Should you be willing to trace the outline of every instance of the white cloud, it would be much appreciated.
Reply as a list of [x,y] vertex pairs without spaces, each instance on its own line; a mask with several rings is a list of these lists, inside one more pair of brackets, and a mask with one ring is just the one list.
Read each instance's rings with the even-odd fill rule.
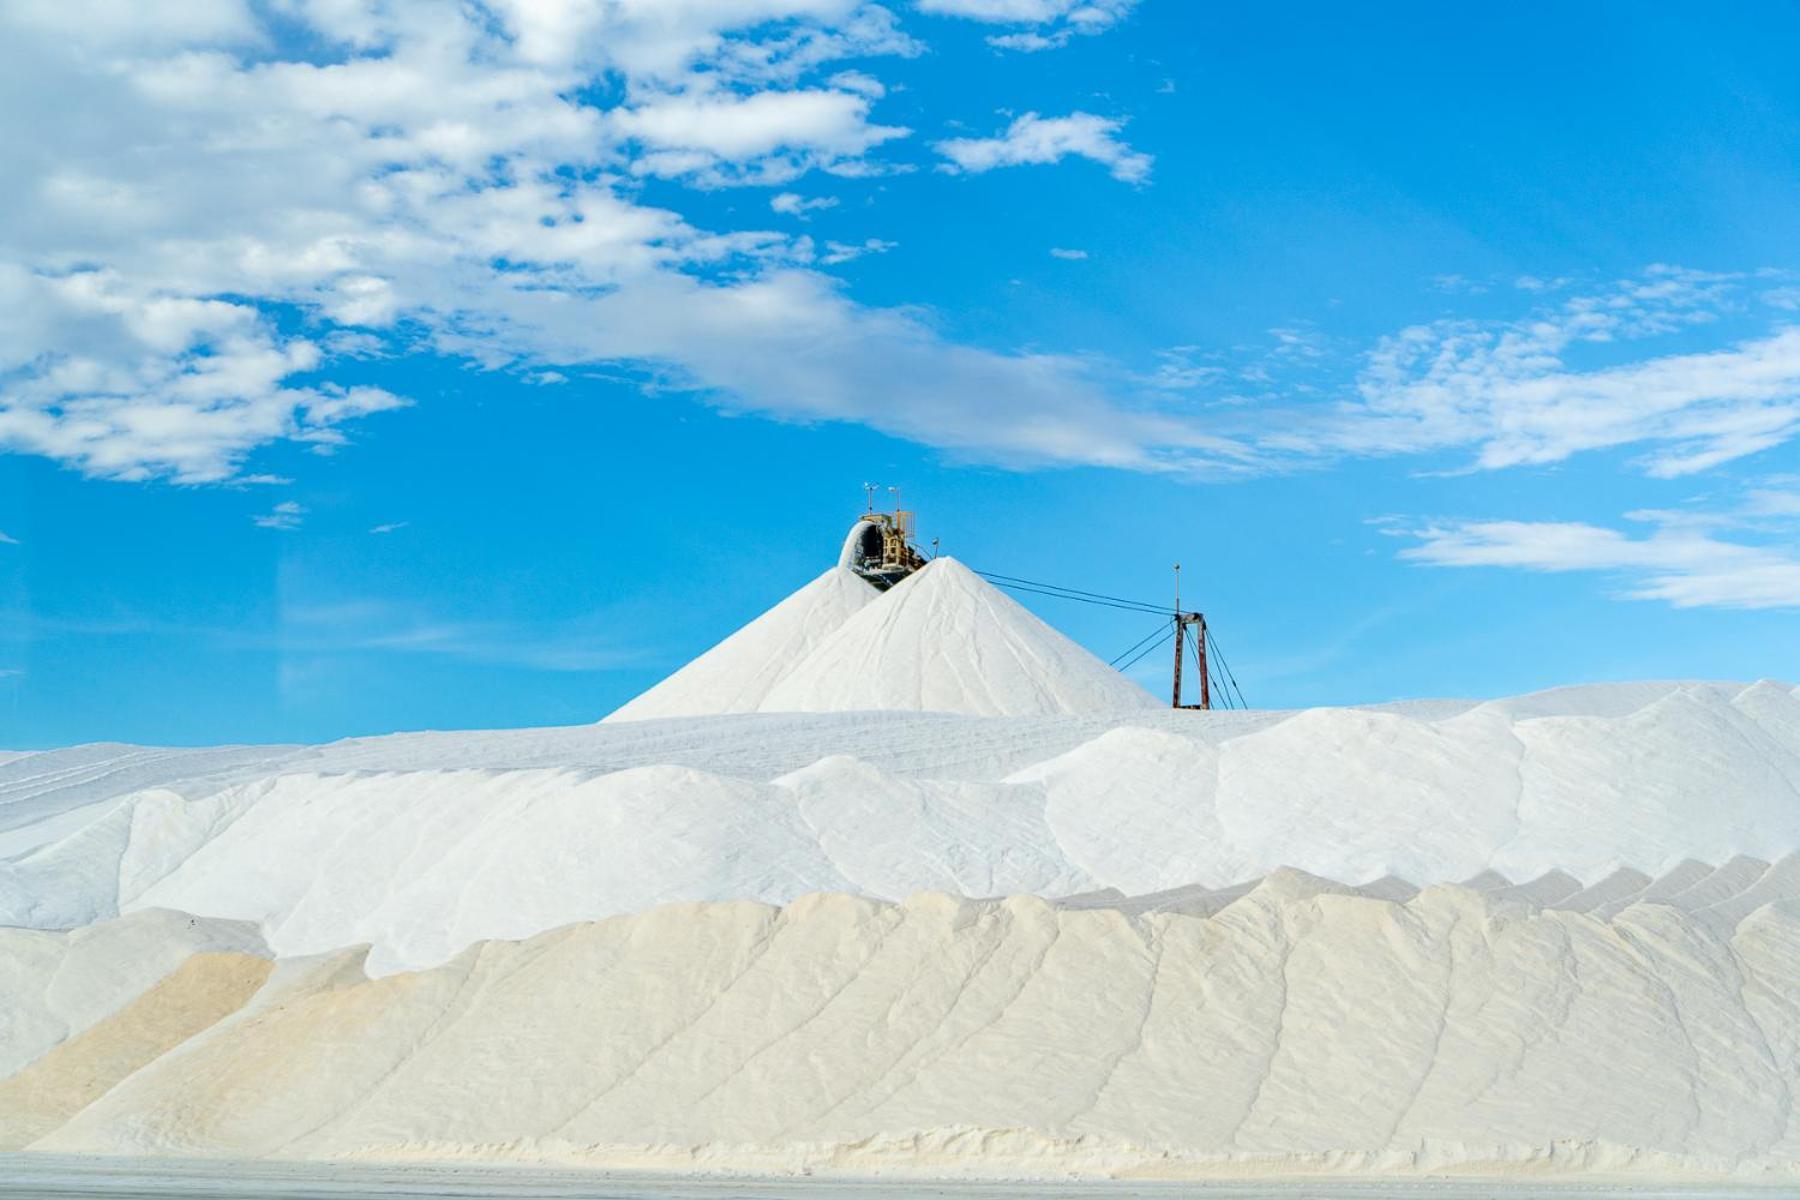
[[831,241],[826,242],[826,251],[820,258],[821,263],[827,265],[837,265],[870,254],[878,254],[885,253],[895,248],[897,243],[877,238],[869,238],[861,243],[854,244]]
[[1770,306],[1787,311],[1800,311],[1800,287],[1785,286],[1771,289],[1762,294],[1762,300]]
[[166,475],[182,482],[201,483],[229,478],[251,448],[280,437],[328,445],[342,439],[337,425],[406,403],[381,388],[289,385],[288,376],[315,369],[322,359],[318,346],[307,339],[281,336],[255,307],[239,302],[164,295],[111,270],[81,270],[55,276],[0,263],[0,308],[13,315],[0,317],[0,370],[14,374],[0,391],[0,445],[68,462],[93,475],[130,480]]
[[[600,65],[619,72],[630,84],[660,87],[691,82],[698,71],[731,81],[788,82],[824,63],[855,57],[919,53],[922,48],[900,30],[891,11],[862,0],[615,0],[606,4],[583,0],[490,0],[489,7],[499,13],[518,58],[549,69]],[[327,0],[330,7],[413,15],[419,3],[393,9]],[[432,6],[425,19],[442,20],[448,6]]]
[[152,6],[133,0],[86,0],[80,5],[54,0],[8,0],[7,20],[40,36],[72,39],[86,45],[135,53],[196,44],[251,43],[259,40],[259,30],[250,8],[243,0],[184,0],[180,5]]
[[406,521],[379,524],[371,528],[369,532],[375,535],[383,535],[396,532],[407,527],[410,523]]
[[841,90],[860,94],[873,99],[879,99],[887,95],[887,87],[878,79],[862,71],[847,70],[833,74],[827,81],[830,86]]
[[817,197],[809,198],[793,192],[782,192],[770,199],[770,208],[776,213],[798,217],[803,220],[808,220],[813,212],[835,207],[840,203],[836,197]]
[[1756,520],[1775,518],[1800,520],[1800,476],[1782,476],[1766,481],[1764,486],[1749,489],[1738,517],[1744,520]]
[[0,529],[0,545],[19,545],[20,543],[17,539],[9,535],[4,531]]
[[[1630,357],[1629,343],[1711,324],[1732,306],[1737,279],[1663,267],[1515,322],[1445,321],[1409,329],[1382,341],[1368,359],[1352,403],[1320,413],[1284,414],[1287,430],[1257,439],[1267,452],[1308,457],[1339,454],[1389,455],[1472,446],[1477,469],[1557,463],[1583,452],[1629,446],[1646,446],[1639,467],[1656,478],[1691,474],[1776,446],[1800,434],[1800,327],[1779,327],[1716,350]],[[1625,361],[1578,370],[1569,364],[1570,356],[1604,347]]]
[[1090,258],[1086,250],[1057,247],[1052,247],[1049,252],[1051,256],[1060,259],[1075,261],[1084,260]]
[[1418,541],[1400,553],[1403,559],[1439,567],[1500,567],[1546,572],[1603,572],[1628,581],[1625,593],[1630,598],[1663,600],[1678,607],[1800,608],[1800,558],[1795,555],[1800,525],[1800,475],[1771,475],[1747,485],[1729,504],[1705,493],[1674,509],[1642,510],[1625,514],[1626,520],[1647,528],[1641,536],[1587,523],[1490,520],[1436,521],[1412,528],[1392,517],[1378,522],[1388,534]]
[[[355,418],[405,402],[383,391],[313,382],[344,360],[392,349],[363,332],[407,323],[430,339],[456,342],[464,329],[506,321],[512,295],[530,289],[578,307],[587,296],[714,268],[733,259],[789,259],[799,251],[774,232],[709,233],[617,194],[608,171],[685,172],[713,181],[835,168],[900,132],[865,119],[879,89],[871,77],[840,73],[840,89],[790,87],[796,75],[843,54],[917,52],[884,10],[847,0],[738,0],[710,4],[500,5],[498,26],[475,9],[431,1],[395,8],[338,0],[294,0],[284,13],[333,49],[323,64],[275,54],[273,36],[246,5],[194,3],[139,30],[142,6],[118,4],[117,20],[68,19],[68,5],[18,4],[0,11],[0,96],[61,98],[0,129],[10,168],[0,179],[0,396],[0,448],[52,457],[95,475],[205,482],[234,478],[257,446],[287,438],[330,448]],[[626,72],[628,99],[609,110],[572,99],[583,83],[613,69]],[[297,337],[270,316],[267,305],[297,306],[323,327]]]
[[[258,477],[257,449],[284,440],[330,451],[369,415],[406,404],[406,398],[345,382],[371,358],[426,349],[545,382],[575,367],[625,365],[657,388],[689,388],[720,407],[797,421],[853,421],[980,461],[1240,474],[1345,456],[1468,450],[1476,468],[1552,462],[1595,448],[1641,446],[1652,474],[1698,471],[1800,433],[1800,330],[1767,327],[1707,353],[1649,354],[1633,342],[1718,320],[1750,282],[1665,268],[1506,323],[1435,322],[1387,338],[1331,403],[1305,403],[1299,386],[1243,404],[1204,395],[1221,371],[1189,354],[1139,373],[1094,357],[982,349],[950,341],[925,311],[860,306],[823,267],[887,248],[878,237],[826,242],[753,226],[709,230],[640,197],[633,175],[666,174],[709,187],[810,171],[882,170],[881,146],[900,151],[865,54],[917,52],[888,11],[851,0],[623,0],[607,5],[283,0],[282,27],[307,34],[308,56],[284,55],[260,8],[220,5],[138,40],[63,22],[57,5],[0,6],[0,109],[32,116],[0,124],[0,207],[0,448],[47,456],[93,475],[202,483]],[[1120,141],[1117,120],[1021,115],[1001,136],[940,143],[952,169],[971,172],[1084,155],[1131,182],[1146,179],[1152,161]],[[1332,361],[1285,344],[1259,361],[1264,374]],[[831,201],[787,190],[770,201],[774,212],[798,217]],[[1054,20],[1087,21],[1066,4]]]
[[712,184],[751,178],[766,183],[792,178],[815,166],[830,169],[860,158],[879,143],[908,135],[904,127],[874,125],[867,120],[871,101],[867,95],[846,91],[810,89],[760,92],[745,96],[725,94],[672,96],[610,113],[609,124],[620,136],[640,143],[645,150],[632,161],[632,169],[639,174],[670,176],[695,175]]
[[918,7],[923,11],[939,15],[959,17],[987,24],[1033,26],[1037,28],[986,38],[996,48],[1033,52],[1056,48],[1066,44],[1071,36],[1101,33],[1124,18],[1136,6],[1136,0],[918,0]]
[[1242,449],[1183,417],[1120,401],[1087,361],[1053,354],[997,352],[955,344],[911,312],[865,308],[846,299],[833,279],[808,270],[784,268],[743,283],[718,284],[669,272],[575,306],[543,288],[512,292],[489,322],[439,336],[453,352],[540,358],[562,362],[604,362],[626,357],[658,365],[663,385],[695,389],[725,408],[794,420],[845,420],[953,452],[960,457],[1015,466],[1086,464],[1142,470],[1191,470],[1235,462]]
[[1137,152],[1116,137],[1124,123],[1082,112],[1059,118],[1044,118],[1032,111],[1014,119],[1003,134],[992,138],[956,138],[936,142],[933,147],[951,161],[946,170],[979,173],[1006,166],[1056,163],[1069,156],[1085,157],[1106,166],[1117,180],[1136,183],[1146,180],[1154,160],[1150,155]]
[[1323,355],[1323,339],[1313,330],[1291,327],[1273,327],[1266,332],[1275,344],[1270,357],[1313,359]]
[[1432,285],[1435,290],[1449,294],[1461,294],[1476,295],[1484,293],[1487,289],[1485,285],[1469,279],[1462,274],[1439,274],[1433,278]]
[[1632,598],[1662,600],[1679,607],[1779,608],[1800,607],[1800,561],[1787,548],[1722,540],[1706,532],[1669,524],[1639,538],[1609,528],[1568,522],[1471,521],[1433,524],[1411,532],[1422,544],[1401,551],[1401,558],[1438,567],[1506,567],[1544,572],[1607,572],[1630,580],[1625,594]]
[[1226,373],[1225,368],[1215,363],[1198,361],[1202,353],[1199,347],[1190,345],[1174,347],[1157,352],[1158,366],[1143,382],[1146,386],[1162,391],[1179,392],[1188,391],[1201,387],[1218,379]]
[[991,35],[984,40],[997,49],[1016,51],[1022,53],[1037,53],[1060,48],[1066,45],[1071,35],[1071,31],[1064,29],[1051,34],[1028,31],[999,35]]
[[986,23],[1041,24],[1058,18],[1077,5],[1076,0],[918,0],[918,7],[923,11],[935,14],[957,16]]
[[307,510],[302,504],[291,501],[277,503],[269,513],[252,518],[254,524],[258,527],[281,530],[290,530],[299,528]]
[[[885,11],[849,0],[625,1],[611,5],[496,4],[499,20],[449,1],[373,7],[350,0],[292,0],[283,12],[330,50],[316,60],[284,57],[266,28],[246,48],[214,39],[118,57],[72,32],[42,39],[0,11],[0,90],[62,99],[33,122],[0,127],[14,169],[0,176],[0,359],[0,447],[52,457],[95,475],[202,482],[244,479],[258,446],[291,439],[329,451],[359,418],[406,402],[381,390],[325,383],[363,358],[421,347],[541,380],[575,365],[628,364],[658,388],[692,388],[718,406],[786,419],[855,421],[982,461],[1184,470],[1241,457],[1240,447],[1119,388],[1102,363],[964,347],[938,334],[926,312],[860,307],[828,276],[807,269],[888,248],[878,237],[826,244],[755,228],[711,232],[634,198],[620,180],[656,172],[710,185],[818,168],[852,173],[897,131],[873,117],[878,89],[859,76],[820,88],[806,75],[847,54],[917,52]],[[581,99],[614,75],[622,83],[611,105]],[[1099,147],[1129,174],[1133,157]]]

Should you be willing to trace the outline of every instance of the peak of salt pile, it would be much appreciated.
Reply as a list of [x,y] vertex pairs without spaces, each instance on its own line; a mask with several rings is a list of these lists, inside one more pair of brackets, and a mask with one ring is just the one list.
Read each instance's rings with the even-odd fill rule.
[[690,663],[604,718],[608,722],[757,711],[771,688],[826,637],[860,609],[878,598],[880,593],[851,570],[836,565]]
[[981,716],[1100,713],[1160,707],[1154,698],[952,558],[940,556],[843,622],[771,689],[760,706],[764,712],[814,712],[888,710],[936,711]]
[[608,722],[752,712],[799,713],[908,710],[982,716],[1107,713],[1161,707],[1157,700],[952,558],[941,557],[883,593],[843,566],[834,567],[662,682],[604,718]]

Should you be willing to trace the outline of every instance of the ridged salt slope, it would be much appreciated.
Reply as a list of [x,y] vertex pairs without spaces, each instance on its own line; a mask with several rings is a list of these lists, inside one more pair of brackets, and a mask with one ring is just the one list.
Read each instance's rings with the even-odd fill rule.
[[93,819],[120,796],[151,788],[166,788],[185,796],[202,796],[266,768],[269,762],[294,752],[297,748],[278,746],[245,747],[237,746],[190,749],[154,748],[114,744],[94,744],[47,752],[20,753],[0,756],[0,859],[42,843],[44,832],[72,830]]
[[[0,859],[14,857],[90,822],[128,798],[156,789],[196,798],[239,784],[286,774],[463,769],[579,768],[603,772],[652,765],[679,765],[748,779],[769,780],[830,755],[851,752],[888,770],[910,776],[955,779],[995,779],[1068,750],[1124,723],[1213,744],[1274,727],[1299,714],[1280,710],[1176,712],[1161,708],[1130,713],[973,720],[943,713],[898,712],[742,714],[527,729],[401,733],[305,747],[264,746],[214,750],[95,745],[22,753],[0,763]],[[1763,695],[1771,703],[1793,706],[1787,685],[1765,681],[1749,689],[1738,683],[1591,684],[1493,701],[1405,701],[1352,709],[1417,722],[1440,722],[1481,707],[1503,712],[1514,721],[1552,715],[1625,716],[1676,690],[1744,707]],[[1779,725],[1781,718],[1767,713],[1755,719]]]
[[[361,982],[351,953],[142,1066],[31,1147],[39,1152],[295,1158],[498,1158],[674,1168],[994,1171],[1009,1174],[1152,1172],[1203,1175],[1321,1167],[1449,1171],[1498,1165],[1676,1172],[1800,1172],[1800,915],[1789,902],[1765,905],[1722,930],[1668,906],[1633,906],[1608,922],[1444,885],[1396,904],[1283,871],[1208,916],[1058,909],[1030,896],[982,903],[925,895],[898,906],[845,896],[813,896],[780,910],[749,903],[683,906],[550,932],[523,943],[486,943],[431,971]],[[117,1019],[148,1027],[156,1018],[127,1004]]]
[[44,1053],[113,1014],[120,1006],[142,994],[194,954],[218,952],[268,956],[268,950],[254,927],[246,923],[198,918],[189,914],[151,909],[65,933],[0,927],[0,1079],[10,1076]]
[[765,712],[824,712],[874,710],[940,711],[979,716],[1102,713],[1158,708],[1156,699],[950,557],[940,557],[905,579],[842,624],[769,690],[760,707]]
[[610,722],[757,711],[771,690],[837,628],[881,594],[847,567],[834,566],[696,659],[603,719]]
[[[730,755],[700,743],[706,722],[656,722],[594,728],[583,745],[612,744],[615,763],[681,751],[678,733],[720,770],[659,766],[280,773],[191,800],[162,788],[125,799],[99,820],[0,865],[0,923],[67,927],[152,905],[256,922],[278,952],[292,955],[370,941],[376,972],[435,965],[471,943],[688,899],[787,902],[807,892],[845,890],[894,899],[927,889],[971,895],[1226,888],[1286,865],[1359,884],[1392,875],[1426,885],[1494,872],[1505,883],[1562,871],[1589,890],[1624,868],[1658,877],[1691,858],[1722,864],[1737,854],[1771,863],[1799,850],[1800,699],[1779,686],[1678,686],[1626,717],[1509,717],[1507,700],[1427,721],[1385,710],[1321,710],[1227,726],[1195,714],[1145,713],[1109,718],[713,718],[766,736],[730,742]],[[961,762],[967,778],[943,777],[944,761]],[[1597,911],[1631,892],[1591,897]],[[345,762],[376,762],[367,746]],[[655,751],[624,750],[647,737]]]

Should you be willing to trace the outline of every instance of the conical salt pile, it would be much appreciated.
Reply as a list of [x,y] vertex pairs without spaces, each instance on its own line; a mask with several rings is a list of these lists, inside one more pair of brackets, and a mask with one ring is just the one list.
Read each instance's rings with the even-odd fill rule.
[[880,593],[851,570],[833,567],[684,667],[604,718],[607,722],[756,711],[774,685],[859,609],[880,597]]
[[835,566],[690,664],[604,718],[609,722],[750,712],[933,711],[985,716],[1093,713],[1159,707],[1155,699],[953,559],[941,557],[886,592],[879,592],[850,570]]
[[845,621],[767,692],[760,707],[765,712],[794,711],[923,710],[986,716],[1091,713],[1158,707],[1158,702],[1147,692],[1091,655],[955,560],[945,557],[936,559]]

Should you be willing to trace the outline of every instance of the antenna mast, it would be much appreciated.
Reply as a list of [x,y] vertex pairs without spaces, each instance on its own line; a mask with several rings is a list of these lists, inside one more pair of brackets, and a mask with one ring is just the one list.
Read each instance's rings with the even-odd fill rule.
[[1182,682],[1185,632],[1180,604],[1180,565],[1178,561],[1174,566],[1175,589],[1174,614],[1175,634],[1171,708],[1181,709]]

